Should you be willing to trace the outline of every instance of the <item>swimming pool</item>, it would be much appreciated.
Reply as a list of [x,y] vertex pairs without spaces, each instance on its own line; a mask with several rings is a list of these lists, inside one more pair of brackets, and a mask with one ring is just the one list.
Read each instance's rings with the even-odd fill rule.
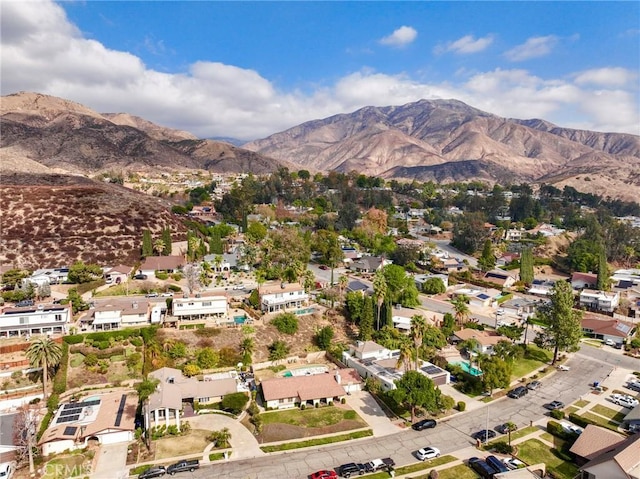
[[328,372],[328,367],[324,366],[312,366],[308,367],[304,367],[296,369],[286,371],[283,373],[283,377],[304,376],[319,374],[322,374]]
[[481,376],[483,373],[480,369],[470,365],[469,362],[465,361],[455,361],[450,363],[450,364],[454,364],[460,366],[463,371],[474,376]]
[[235,316],[233,317],[235,325],[236,324],[244,324],[247,318],[247,316],[245,315],[238,315],[240,316]]
[[316,309],[312,307],[308,307],[310,308],[300,309],[295,311],[296,316],[297,315],[301,315],[312,314],[315,310]]

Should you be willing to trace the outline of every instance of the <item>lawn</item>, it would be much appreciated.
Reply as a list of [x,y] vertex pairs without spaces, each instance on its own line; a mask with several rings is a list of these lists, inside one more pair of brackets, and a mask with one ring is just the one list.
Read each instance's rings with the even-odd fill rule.
[[552,352],[538,348],[537,346],[529,344],[523,358],[515,361],[513,367],[512,375],[512,380],[518,379],[524,377],[537,369],[543,368],[549,364],[552,358]]
[[531,439],[518,445],[518,455],[520,459],[529,464],[545,463],[547,467],[547,471],[552,473],[557,479],[573,479],[578,472],[577,465],[559,458],[546,444],[536,439]]
[[365,427],[368,425],[353,410],[336,407],[321,407],[323,408],[301,410],[295,409],[283,411],[267,412],[261,415],[264,424],[275,424],[279,423],[308,428],[312,428],[330,426],[337,424],[345,420],[361,422],[361,427]]
[[567,415],[574,413],[575,413],[580,410],[580,408],[575,406],[570,406],[563,411],[565,411]]
[[[511,441],[518,439],[538,431],[538,428],[534,426],[530,426],[522,429],[517,430],[511,433]],[[501,442],[508,442],[508,434],[503,435],[498,438],[488,443],[484,446],[484,450],[490,450],[494,447],[496,443]]]
[[[435,467],[441,465],[456,461],[457,459],[453,456],[447,455],[427,461],[413,464],[396,468],[396,475],[401,476],[426,470],[430,470]],[[367,476],[367,479],[389,479],[389,473],[385,471],[386,472],[380,472]],[[416,476],[412,476],[413,479],[428,479],[430,475],[426,474],[427,475]]]
[[92,465],[92,458],[88,457],[83,454],[75,454],[54,459],[46,463],[43,468],[44,473],[41,477],[44,479],[62,479],[74,477],[83,477],[87,476],[91,473]]
[[84,361],[85,356],[79,353],[75,353],[71,355],[70,362],[71,367],[77,368],[78,367],[82,366]]
[[591,403],[589,401],[583,400],[582,399],[575,402],[574,405],[579,408],[582,408],[586,406]]
[[160,460],[166,458],[184,456],[197,453],[202,453],[209,443],[207,438],[211,433],[211,431],[199,429],[194,429],[184,436],[169,436],[161,438],[155,441],[156,449],[155,460]]
[[608,419],[589,412],[579,415],[582,417],[590,420],[599,425],[610,429],[617,432],[618,427],[618,423]]
[[270,446],[264,446],[260,447],[261,451],[268,453],[272,452],[283,451],[329,444],[355,439],[372,436],[374,432],[370,429],[363,431],[357,431],[352,433],[315,439],[286,443]]
[[616,411],[603,405],[598,404],[593,407],[590,410],[600,415],[608,418],[621,424],[624,419],[625,414],[621,412]]
[[[474,471],[464,464],[461,464],[456,466],[438,471],[439,473],[439,479],[476,479],[480,477]],[[415,479],[423,479],[429,476],[420,476],[420,478]]]
[[602,341],[600,341],[592,339],[583,339],[582,342],[583,343],[587,344],[594,347],[601,348],[603,347]]

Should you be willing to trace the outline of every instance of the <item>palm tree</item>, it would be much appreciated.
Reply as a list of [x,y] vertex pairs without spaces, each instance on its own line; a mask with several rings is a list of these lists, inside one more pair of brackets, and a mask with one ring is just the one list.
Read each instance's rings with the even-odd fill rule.
[[413,352],[414,351],[410,342],[408,341],[404,341],[400,346],[398,359],[396,364],[396,368],[404,367],[403,368],[405,372],[411,369],[412,364]]
[[153,248],[154,250],[157,254],[159,256],[161,255],[165,248],[165,244],[163,240],[161,239],[156,239],[153,244]]
[[380,317],[381,307],[387,294],[388,290],[386,279],[382,271],[383,270],[377,270],[374,276],[373,283],[374,295],[376,299],[377,305],[377,330],[381,329],[380,328]]
[[240,351],[244,359],[249,359],[251,362],[251,357],[255,350],[255,340],[251,337],[244,337],[240,344]]
[[221,266],[224,260],[223,256],[221,255],[215,255],[213,259],[213,262],[216,273],[221,273]]
[[511,445],[511,434],[512,432],[517,430],[517,426],[515,423],[511,422],[507,422],[504,426],[504,430],[509,433],[508,434],[508,443],[510,447]]
[[469,316],[470,311],[467,303],[468,299],[465,295],[461,295],[452,301],[452,304],[454,307],[455,316],[457,324],[460,326],[464,325],[467,321]]
[[348,284],[348,277],[344,275],[343,275],[341,276],[340,276],[338,281],[340,292],[340,297],[342,302],[344,302],[344,293]]
[[426,322],[423,316],[419,315],[414,315],[411,319],[411,323],[410,336],[413,341],[415,349],[415,370],[419,370],[419,351],[422,346],[424,334],[426,329]]
[[303,276],[303,283],[305,291],[308,292],[312,290],[315,286],[315,277],[314,273],[310,270],[307,269],[304,273]]
[[50,370],[59,365],[62,357],[62,350],[60,346],[51,339],[42,337],[35,340],[26,351],[26,356],[30,363],[31,367],[42,367],[43,393],[43,402],[46,403],[47,399],[47,382]]
[[146,352],[150,361],[152,365],[157,366],[159,361],[162,356],[162,347],[156,340],[150,340],[146,347]]

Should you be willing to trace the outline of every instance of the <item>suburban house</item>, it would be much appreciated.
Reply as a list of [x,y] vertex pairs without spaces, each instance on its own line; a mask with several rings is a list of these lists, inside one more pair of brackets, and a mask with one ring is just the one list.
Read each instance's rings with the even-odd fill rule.
[[[347,366],[355,369],[363,379],[374,378],[380,381],[383,389],[388,391],[396,388],[395,381],[401,378],[405,372],[402,364],[399,364],[399,350],[392,351],[372,341],[358,341],[355,345],[351,345],[348,351],[343,352],[342,360]],[[450,379],[450,373],[428,362],[420,360],[419,372],[433,380],[435,385],[449,384]]]
[[515,297],[502,303],[500,306],[507,314],[511,314],[520,317],[524,317],[534,313],[541,302],[545,302],[542,300],[532,300],[527,298],[519,297]]
[[518,253],[509,252],[505,253],[500,257],[496,259],[496,264],[498,267],[502,267],[507,265],[508,264],[520,259],[520,254]]
[[451,292],[451,297],[454,298],[462,296],[466,297],[470,306],[481,307],[487,307],[492,306],[495,301],[501,296],[501,292],[499,290],[491,288],[468,287],[463,286]]
[[449,279],[448,275],[444,274],[418,274],[413,276],[414,281],[416,286],[419,291],[422,291],[424,285],[428,280],[436,278],[442,280],[445,290],[449,285]]
[[612,313],[616,309],[619,304],[620,298],[619,292],[610,292],[588,289],[584,288],[580,293],[579,302],[580,306],[590,310],[600,311]]
[[505,271],[505,270],[494,269],[485,273],[483,280],[496,284],[503,288],[509,288],[519,280],[519,272],[516,270]]
[[68,330],[68,326],[71,322],[73,317],[70,305],[52,304],[40,304],[28,307],[10,307],[2,309],[0,313],[0,338],[4,338],[37,334],[65,334]]
[[237,380],[231,374],[228,378],[200,381],[195,378],[188,378],[178,369],[165,367],[149,373],[149,378],[159,380],[156,389],[149,397],[143,406],[143,413],[146,429],[162,425],[168,426],[173,424],[180,430],[180,416],[183,409],[188,409],[191,414],[195,402],[207,404],[221,401],[225,395],[238,392]]
[[528,291],[527,290],[528,294],[539,296],[543,296],[545,297],[550,296],[555,285],[555,281],[550,280],[534,279],[532,284]]
[[582,466],[602,454],[614,448],[625,440],[625,436],[606,428],[591,424],[589,423],[572,446],[569,452],[575,457],[575,461],[577,465]]
[[434,324],[427,316],[427,312],[423,310],[401,307],[394,307],[392,314],[392,320],[394,328],[406,333],[410,331],[411,327],[411,320],[413,316],[420,316],[424,319],[427,324]]
[[157,301],[153,302],[148,300],[134,298],[136,299],[113,299],[107,304],[102,304],[98,307],[90,310],[87,313],[81,320],[81,324],[85,325],[95,331],[105,331],[123,328],[124,327],[138,327],[145,326],[149,324],[160,324],[163,320],[166,309],[166,303],[163,301]]
[[342,381],[360,381],[355,371],[336,370],[335,374],[329,373],[266,379],[261,382],[262,394],[267,408],[280,409],[296,407],[300,405],[314,406],[318,404],[327,404],[340,401],[347,393]]
[[39,287],[45,284],[57,284],[65,282],[68,280],[68,276],[69,268],[63,267],[65,268],[53,268],[39,269],[35,271],[28,277],[23,279],[23,284],[31,283]]
[[367,256],[363,256],[360,258],[352,261],[352,262],[349,266],[350,269],[355,272],[360,273],[372,274],[381,269],[385,266],[393,262],[382,257]]
[[151,277],[155,277],[155,272],[173,273],[178,271],[185,265],[185,260],[183,256],[151,256],[146,258],[139,268],[139,273]]
[[571,279],[571,284],[573,289],[595,288],[597,283],[597,274],[589,273],[573,272]]
[[373,294],[373,290],[372,286],[368,284],[358,280],[353,280],[348,283],[346,288],[346,292],[359,292],[364,295]]
[[504,234],[504,239],[507,241],[518,241],[522,240],[525,236],[526,235],[526,231],[522,228],[518,229],[516,228],[512,228],[507,230],[506,230]]
[[625,416],[623,421],[627,428],[631,431],[640,432],[640,406],[636,406]]
[[104,272],[104,276],[106,284],[118,284],[126,282],[128,278],[132,271],[132,267],[124,265],[118,265],[108,269]]
[[100,444],[110,444],[133,441],[134,437],[136,411],[138,402],[137,395],[115,392],[87,398],[80,402],[71,402],[60,405],[53,418],[49,427],[44,433],[38,443],[42,448],[44,456],[70,450],[86,448],[90,441],[96,441]]
[[290,310],[299,309],[307,305],[309,299],[309,295],[305,291],[303,286],[298,283],[283,283],[274,283],[267,285],[263,285],[259,287],[260,302],[262,311],[268,313]]
[[453,257],[444,256],[440,257],[436,256],[432,256],[434,267],[437,270],[448,273],[454,272],[461,271],[467,268],[466,264],[458,259]]
[[610,278],[612,282],[618,284],[622,282],[630,284],[634,286],[640,286],[640,269],[636,268],[637,269],[622,269],[616,270]]
[[610,450],[601,454],[581,467],[580,472],[581,472],[580,479],[636,479],[640,478],[640,433],[629,437]]
[[172,302],[172,310],[173,316],[181,320],[208,319],[214,319],[220,322],[228,319],[228,300],[226,296],[205,296],[197,294],[193,297],[182,298],[178,297],[174,298]]
[[453,333],[453,342],[459,342],[474,339],[478,342],[474,350],[474,352],[485,354],[493,354],[494,346],[500,341],[510,341],[509,339],[493,331],[483,331],[464,328]]
[[632,323],[606,317],[607,316],[600,316],[587,313],[584,316],[582,322],[582,329],[585,334],[591,337],[605,341],[610,339],[616,343],[622,343],[635,332],[635,325]]

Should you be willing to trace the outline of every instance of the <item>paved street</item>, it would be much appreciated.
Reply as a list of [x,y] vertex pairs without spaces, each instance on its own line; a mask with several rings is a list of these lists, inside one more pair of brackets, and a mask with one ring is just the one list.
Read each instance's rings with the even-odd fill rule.
[[[486,427],[488,414],[489,429],[507,421],[515,422],[521,428],[544,417],[547,412],[543,405],[553,400],[560,400],[568,404],[590,393],[590,382],[604,380],[616,366],[617,357],[613,357],[613,364],[608,361],[608,352],[598,350],[596,356],[602,356],[604,360],[592,359],[580,353],[567,363],[572,369],[568,372],[556,372],[542,381],[544,386],[520,399],[503,398],[484,405],[480,409],[457,415],[440,423],[436,429],[420,432],[406,430],[393,434],[304,450],[295,451],[207,466],[185,477],[200,478],[215,476],[220,478],[251,479],[277,477],[290,479],[307,477],[310,472],[321,469],[331,469],[345,462],[363,462],[376,457],[392,456],[398,465],[405,465],[416,461],[411,452],[427,445],[436,445],[445,454],[474,445],[469,434]],[[620,361],[626,363],[622,358],[630,360],[629,365],[637,366],[637,360],[621,357]],[[590,349],[587,353],[592,356]]]

